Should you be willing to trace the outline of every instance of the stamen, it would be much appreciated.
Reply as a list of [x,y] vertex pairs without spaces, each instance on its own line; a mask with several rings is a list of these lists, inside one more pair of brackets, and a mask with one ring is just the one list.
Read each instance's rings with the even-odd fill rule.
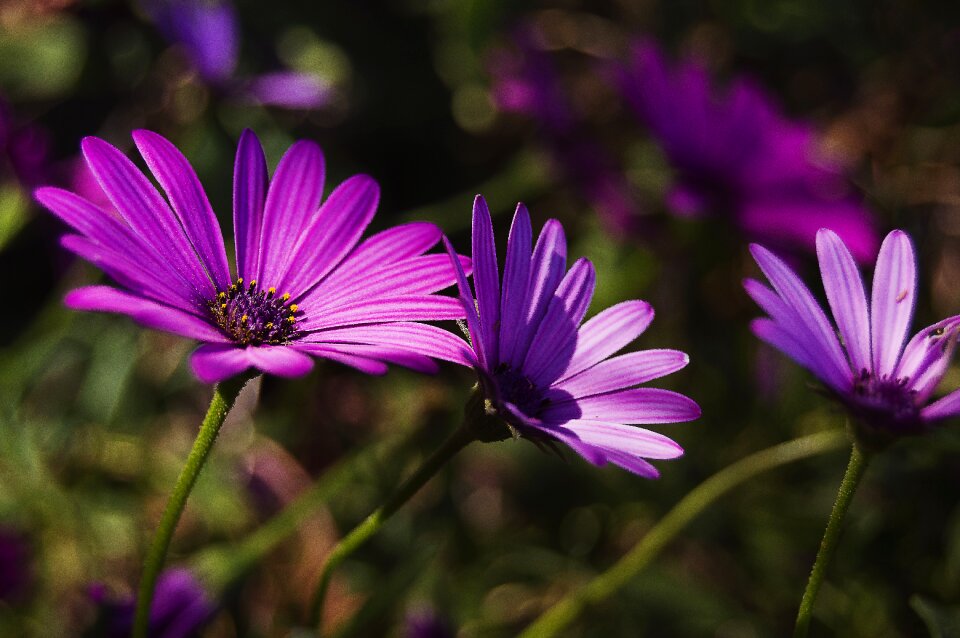
[[257,280],[251,280],[247,286],[243,286],[243,279],[239,278],[236,283],[230,285],[227,291],[218,293],[208,306],[213,321],[223,333],[235,342],[242,345],[278,345],[286,343],[298,336],[296,325],[298,319],[294,315],[300,309],[297,304],[285,305],[290,298],[289,293],[280,298],[275,297],[276,289],[272,286],[265,291],[258,288]]

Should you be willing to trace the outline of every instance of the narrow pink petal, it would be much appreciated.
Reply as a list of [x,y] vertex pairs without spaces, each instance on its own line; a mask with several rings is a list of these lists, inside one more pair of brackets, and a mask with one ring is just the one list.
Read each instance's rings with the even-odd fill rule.
[[954,316],[923,329],[913,337],[906,347],[893,376],[904,381],[916,394],[915,401],[919,404],[925,403],[936,389],[949,367],[960,336],[960,316]]
[[307,291],[332,269],[354,248],[373,217],[379,201],[379,187],[374,179],[365,175],[355,175],[339,185],[324,202],[303,233],[294,251],[294,256],[289,262],[286,270],[280,272],[274,284],[277,288],[297,294],[301,291]]
[[905,343],[915,304],[917,283],[916,260],[912,244],[908,235],[901,230],[894,230],[883,240],[877,260],[874,276],[871,307],[871,337],[874,373],[879,376],[889,375],[895,368]]
[[780,351],[811,372],[823,381],[830,384],[821,374],[821,366],[815,357],[809,353],[802,342],[792,333],[784,329],[778,322],[765,318],[760,318],[750,321],[751,331],[760,339],[769,345]]
[[543,421],[554,423],[561,423],[571,420],[592,420],[630,424],[651,424],[680,422],[694,420],[700,416],[700,408],[694,401],[679,393],[656,388],[637,388],[554,404],[546,408],[542,413]]
[[291,346],[248,346],[245,352],[250,365],[270,374],[277,376],[290,378],[302,376],[310,372],[314,364],[310,357]]
[[589,306],[595,285],[595,273],[592,262],[582,257],[571,268],[559,286],[531,342],[522,367],[525,375],[537,385],[547,385],[558,377],[570,362],[575,348],[578,328]]
[[204,190],[195,172],[189,162],[173,144],[161,136],[148,130],[138,130],[133,133],[134,141],[149,168],[161,185],[188,239],[196,250],[208,274],[219,290],[225,290],[230,284],[231,279],[221,229]]
[[933,421],[960,416],[960,390],[955,390],[921,410],[921,417],[926,420]]
[[483,343],[487,357],[487,365],[491,368],[497,367],[499,356],[499,338],[500,302],[499,277],[493,227],[488,207],[482,196],[477,195],[474,202],[472,222],[472,246],[473,278]]
[[215,289],[198,257],[194,247],[189,242],[180,223],[167,204],[149,181],[123,153],[103,140],[93,137],[86,137],[82,142],[81,147],[87,163],[102,189],[131,228],[167,260],[178,274],[188,281],[201,297],[208,299],[213,297]]
[[442,239],[450,261],[456,271],[459,298],[458,299],[462,307],[470,338],[472,348],[477,357],[480,367],[486,370],[491,370],[488,364],[490,357],[483,342],[479,318],[471,289],[461,266],[459,258],[447,237],[443,235]]
[[457,319],[463,319],[465,309],[459,300],[435,295],[409,295],[371,300],[364,300],[337,308],[318,316],[309,316],[300,328],[309,332],[331,327],[397,321],[427,321]]
[[524,312],[529,276],[532,245],[532,231],[529,213],[523,204],[518,204],[512,223],[508,238],[507,251],[501,295],[499,341],[499,361],[509,362],[514,360],[514,352],[520,328],[524,325]]
[[849,364],[841,348],[834,330],[821,308],[805,285],[787,265],[763,247],[753,244],[750,248],[754,258],[785,304],[793,310],[798,321],[805,329],[808,335],[814,342],[823,359],[823,369],[829,371],[829,376],[826,380],[840,390],[848,390],[852,384],[852,375]]
[[238,276],[248,281],[255,278],[259,268],[259,256],[261,229],[269,178],[266,160],[262,147],[256,135],[250,129],[245,129],[241,135],[236,152],[233,187],[233,216],[237,270]]
[[323,284],[336,285],[349,282],[371,268],[379,268],[420,255],[439,242],[442,233],[436,225],[426,222],[411,222],[382,231],[365,240],[329,275],[324,279]]
[[642,334],[653,320],[654,311],[651,305],[643,301],[633,300],[620,303],[604,310],[586,322],[579,330],[573,355],[559,379],[567,379],[600,362],[617,352]]
[[531,261],[530,274],[524,310],[524,325],[518,328],[511,361],[506,361],[512,368],[519,368],[525,359],[530,344],[553,297],[557,287],[563,278],[566,270],[566,242],[562,226],[557,220],[551,219],[545,224],[537,241]]
[[578,398],[615,391],[638,385],[669,374],[685,367],[689,361],[689,357],[683,352],[672,350],[646,350],[626,354],[603,361],[588,369],[551,387],[550,394],[563,393]]
[[127,315],[142,325],[197,340],[218,343],[227,341],[226,337],[210,324],[194,315],[189,314],[177,309],[107,286],[89,286],[70,291],[65,298],[65,304],[72,309],[116,313]]
[[323,191],[325,168],[323,155],[319,146],[309,140],[301,140],[292,145],[282,158],[271,181],[265,201],[259,251],[259,260],[257,278],[263,286],[274,286],[282,273],[286,271],[294,249],[307,225],[319,208]]
[[244,347],[233,344],[204,344],[194,351],[190,358],[190,364],[194,373],[202,382],[211,384],[220,382],[243,372],[251,366]]
[[450,332],[432,325],[410,322],[398,322],[387,324],[356,326],[337,328],[309,334],[303,339],[307,343],[356,343],[393,346],[431,357],[456,363],[469,367],[473,365],[473,358],[469,353],[469,346],[459,337]]
[[[324,343],[318,344],[301,342],[295,345],[300,350],[319,356],[330,357],[331,354],[338,354],[349,357],[354,357],[403,366],[422,373],[435,374],[439,368],[437,364],[427,356],[406,349],[384,345],[378,345],[347,343],[333,344]],[[370,370],[379,370],[375,365]]]
[[824,286],[829,303],[855,373],[863,371],[871,372],[873,368],[871,361],[870,326],[869,314],[862,280],[854,258],[838,236],[832,230],[822,229],[816,234],[816,246]]
[[674,459],[683,455],[683,448],[671,439],[659,433],[642,428],[610,422],[583,420],[573,420],[564,423],[561,427],[569,430],[587,444],[610,451],[619,451],[634,456],[655,459]]
[[345,352],[335,346],[306,344],[298,344],[297,347],[300,351],[308,353],[314,356],[325,358],[354,368],[366,374],[379,376],[388,373],[388,366],[381,361]]

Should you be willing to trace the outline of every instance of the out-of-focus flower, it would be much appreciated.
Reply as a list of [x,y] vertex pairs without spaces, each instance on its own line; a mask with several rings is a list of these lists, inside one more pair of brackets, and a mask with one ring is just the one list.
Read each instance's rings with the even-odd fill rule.
[[405,638],[454,638],[455,633],[448,622],[434,610],[426,608],[409,612],[405,619]]
[[871,215],[860,202],[838,164],[818,151],[814,132],[808,125],[788,120],[761,89],[745,79],[737,79],[723,92],[715,91],[706,70],[692,60],[671,67],[655,44],[644,40],[633,47],[631,63],[617,70],[618,84],[630,105],[658,142],[677,172],[677,183],[668,196],[668,202],[679,215],[728,215],[749,236],[790,249],[812,249],[816,232],[822,226],[836,231],[859,260],[866,261],[876,252],[877,237]]
[[588,202],[617,230],[629,230],[637,224],[639,211],[629,183],[622,170],[602,146],[584,132],[583,124],[565,91],[549,56],[535,44],[531,27],[516,28],[512,42],[514,47],[497,49],[489,57],[487,67],[493,81],[493,98],[500,110],[522,114],[530,118],[540,126],[543,141],[560,171],[563,180],[571,183]]
[[321,149],[311,141],[299,141],[287,151],[270,180],[262,148],[254,133],[245,130],[239,142],[234,177],[234,227],[237,273],[232,277],[218,220],[190,163],[169,141],[143,129],[132,135],[148,167],[167,195],[167,201],[123,153],[99,138],[87,137],[81,146],[88,165],[119,217],[100,208],[74,193],[56,188],[38,188],[36,199],[78,232],[61,238],[63,246],[106,271],[122,288],[99,285],[76,289],[65,297],[70,308],[127,314],[141,324],[204,342],[191,358],[193,371],[204,382],[217,382],[252,368],[280,376],[300,376],[312,369],[311,355],[335,360],[372,374],[383,374],[389,362],[428,372],[437,369],[432,358],[459,358],[460,341],[445,330],[415,321],[460,318],[464,315],[458,300],[431,294],[452,284],[455,277],[445,254],[423,255],[441,238],[439,229],[428,223],[411,223],[381,232],[357,245],[376,210],[380,188],[370,176],[353,176],[337,187],[321,205],[325,167]]
[[0,602],[15,602],[23,599],[32,581],[32,575],[30,565],[30,550],[29,545],[25,537],[17,531],[0,526]]
[[472,248],[476,301],[449,241],[444,240],[458,273],[458,283],[472,345],[466,356],[478,375],[486,413],[495,415],[512,427],[515,433],[539,442],[561,441],[596,466],[611,462],[644,477],[655,478],[659,472],[644,459],[668,459],[680,456],[683,449],[664,435],[626,424],[657,424],[689,421],[701,415],[698,405],[684,395],[662,389],[634,387],[685,367],[688,355],[674,350],[637,351],[609,358],[640,335],[653,319],[653,308],[644,301],[627,301],[606,309],[580,327],[594,291],[595,275],[591,262],[581,257],[566,273],[566,242],[562,227],[556,220],[547,221],[531,253],[532,232],[529,214],[523,205],[519,205],[510,230],[501,291],[492,223],[485,201],[479,195],[474,204]]
[[26,188],[32,188],[51,179],[54,171],[51,170],[51,137],[45,129],[35,124],[18,121],[10,105],[0,98],[0,152],[3,156],[0,160],[0,175],[4,168],[8,169],[20,185]]
[[[212,619],[216,611],[216,606],[207,593],[188,569],[168,569],[163,572],[158,579],[150,613],[149,626],[149,638],[195,638]],[[128,638],[132,629],[136,604],[132,596],[117,600],[108,600],[101,587],[95,587],[91,595],[99,605],[100,611],[97,623],[93,631],[101,638]]]
[[240,45],[240,24],[234,5],[230,0],[142,0],[142,5],[166,39],[182,46],[194,67],[205,82],[244,99],[251,99],[264,104],[293,109],[315,109],[329,103],[332,88],[314,75],[289,70],[268,73],[250,78],[238,78],[236,74]]
[[849,410],[865,442],[881,443],[895,436],[925,432],[939,421],[960,414],[960,389],[935,402],[928,402],[946,372],[960,334],[960,316],[951,317],[921,330],[908,342],[907,337],[915,306],[917,285],[916,263],[912,242],[904,232],[896,230],[886,236],[877,258],[869,306],[860,274],[850,251],[837,234],[824,228],[817,233],[816,242],[823,284],[836,327],[831,323],[807,287],[786,264],[760,245],[751,246],[752,254],[773,288],[751,279],[744,281],[747,292],[769,316],[752,321],[753,333],[816,375]]

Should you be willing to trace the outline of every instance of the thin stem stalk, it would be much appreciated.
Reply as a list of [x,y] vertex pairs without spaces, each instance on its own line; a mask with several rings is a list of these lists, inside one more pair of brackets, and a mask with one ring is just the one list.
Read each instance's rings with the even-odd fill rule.
[[696,487],[665,515],[633,548],[608,570],[597,576],[581,588],[572,592],[548,609],[521,633],[520,638],[546,638],[557,635],[572,623],[590,606],[605,600],[628,583],[654,559],[685,526],[711,504],[729,491],[759,474],[786,464],[839,448],[847,440],[843,430],[834,430],[806,436],[754,453],[721,470]]
[[157,580],[166,558],[172,538],[189,496],[214,444],[220,429],[242,388],[251,377],[243,375],[221,383],[214,387],[212,400],[189,455],[168,500],[153,540],[146,557],[138,595],[132,638],[146,638],[149,626],[149,614]]
[[854,443],[848,465],[838,490],[837,496],[801,601],[795,625],[794,638],[805,638],[808,633],[815,601],[825,575],[828,566],[832,559],[837,547],[843,520],[868,464],[868,457],[861,452],[858,446]]
[[453,457],[462,449],[477,438],[470,428],[460,427],[413,473],[385,503],[354,528],[335,545],[325,562],[310,608],[310,626],[315,627],[320,631],[324,601],[334,570],[348,557],[381,529],[385,522],[399,509]]

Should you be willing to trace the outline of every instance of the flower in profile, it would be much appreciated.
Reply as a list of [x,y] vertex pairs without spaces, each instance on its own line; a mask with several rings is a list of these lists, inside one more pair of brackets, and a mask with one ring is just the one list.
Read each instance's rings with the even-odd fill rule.
[[[214,617],[216,606],[202,586],[189,570],[181,568],[164,570],[158,580],[149,618],[149,635],[153,638],[195,638]],[[93,599],[99,604],[99,616],[92,633],[103,638],[127,638],[132,631],[135,609],[135,599],[131,596],[116,600],[108,600],[100,586],[92,590]]]
[[648,127],[677,173],[676,184],[668,195],[668,204],[679,214],[694,216],[727,214],[749,236],[790,249],[812,249],[817,229],[827,226],[841,236],[854,255],[861,261],[869,260],[876,251],[877,237],[871,216],[852,191],[849,183],[837,162],[818,152],[814,131],[808,125],[785,118],[770,97],[752,83],[740,77],[723,92],[715,91],[705,69],[691,60],[672,67],[654,43],[642,40],[633,47],[631,62],[615,72],[623,95],[644,125]]
[[36,190],[37,200],[77,231],[62,238],[63,246],[102,269],[121,287],[94,285],[69,292],[65,304],[74,309],[122,313],[145,325],[203,342],[191,357],[192,370],[204,382],[217,382],[252,368],[280,376],[300,376],[312,369],[311,355],[338,361],[372,374],[383,374],[389,362],[428,372],[437,369],[430,357],[459,359],[460,341],[446,331],[416,321],[460,318],[464,313],[457,300],[431,294],[453,283],[455,276],[444,254],[422,254],[440,240],[440,230],[430,223],[411,223],[383,231],[359,243],[380,199],[377,183],[366,175],[351,176],[322,201],[325,161],[318,145],[299,140],[285,153],[270,180],[262,147],[252,131],[243,132],[236,155],[233,214],[237,273],[232,276],[218,220],[191,165],[172,143],[154,133],[142,130],[132,134],[139,151],[167,196],[167,200],[122,152],[99,138],[87,137],[81,145],[86,162],[117,214],[109,213],[70,191],[49,187]]
[[315,75],[288,70],[274,72],[237,81],[236,75],[240,46],[240,26],[235,7],[230,0],[141,0],[141,5],[167,40],[182,46],[192,65],[203,80],[208,84],[265,104],[293,109],[310,109],[320,107],[330,100],[332,88]]
[[907,338],[916,300],[917,278],[914,250],[909,235],[896,229],[883,240],[877,259],[869,305],[861,278],[852,254],[833,230],[820,229],[815,240],[823,284],[836,328],[798,276],[782,261],[760,245],[750,246],[753,256],[773,289],[751,278],[743,282],[748,293],[769,316],[752,321],[753,333],[812,372],[848,409],[866,442],[882,443],[899,435],[921,433],[943,419],[960,414],[960,389],[930,404],[930,399],[947,370],[960,333],[960,316],[951,317],[921,330],[909,342]]
[[493,82],[492,92],[495,103],[501,110],[525,115],[538,125],[544,144],[565,182],[573,184],[581,196],[591,204],[612,227],[620,231],[633,229],[638,223],[640,213],[628,179],[616,162],[598,142],[585,133],[582,118],[577,112],[562,84],[558,71],[547,53],[537,47],[536,26],[524,24],[513,30],[512,47],[496,49],[490,54],[487,66]]
[[509,235],[502,284],[499,278],[492,223],[486,203],[479,195],[474,203],[472,247],[476,301],[449,241],[444,240],[455,266],[472,347],[465,355],[477,373],[485,411],[506,423],[515,434],[541,443],[563,442],[594,465],[613,463],[644,477],[655,478],[659,473],[646,459],[668,459],[680,456],[683,449],[664,435],[630,425],[674,423],[698,418],[701,409],[688,397],[668,390],[634,387],[685,367],[688,355],[674,350],[647,350],[612,356],[641,334],[653,319],[653,308],[644,301],[626,301],[601,312],[581,326],[594,291],[595,275],[591,261],[581,258],[566,272],[566,240],[559,221],[547,221],[531,253],[532,232],[529,214],[522,204],[518,206]]

